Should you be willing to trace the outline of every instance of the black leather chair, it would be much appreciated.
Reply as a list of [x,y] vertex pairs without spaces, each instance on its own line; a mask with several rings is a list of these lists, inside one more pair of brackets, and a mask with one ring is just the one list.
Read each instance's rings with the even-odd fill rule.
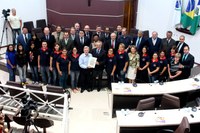
[[[10,100],[13,101],[13,100],[19,103],[21,100],[21,98],[25,96],[26,94],[26,92],[22,90],[12,89],[12,87],[9,87],[7,88],[10,94]],[[22,84],[20,82],[8,81],[7,80],[6,85],[7,85],[20,88],[23,88]]]
[[[45,95],[43,94],[31,92],[30,95],[30,96],[35,102],[40,103],[44,103],[46,100]],[[37,85],[27,84],[26,87],[28,89],[37,91],[41,91],[42,93],[43,90],[42,85]]]
[[170,94],[163,94],[162,98],[161,99],[161,103],[159,109],[179,109],[180,107],[180,101],[179,97],[174,96]]
[[50,127],[54,125],[54,121],[52,120],[47,119],[43,118],[38,118],[34,119],[34,124],[38,127],[43,128],[43,133],[46,133],[46,128]]
[[187,117],[183,117],[181,123],[179,125],[176,129],[177,130],[163,129],[158,131],[157,133],[189,133],[190,131],[190,125],[188,120]]
[[135,110],[141,111],[144,110],[151,110],[155,108],[155,98],[153,97],[149,97],[151,98],[146,98],[138,101],[138,102],[137,106]]
[[32,30],[34,27],[33,21],[26,21],[28,22],[24,22],[23,25],[23,26],[27,28],[29,33],[32,33]]
[[36,26],[37,28],[41,28],[43,30],[47,25],[46,20],[44,19],[39,19],[37,20],[36,21]]

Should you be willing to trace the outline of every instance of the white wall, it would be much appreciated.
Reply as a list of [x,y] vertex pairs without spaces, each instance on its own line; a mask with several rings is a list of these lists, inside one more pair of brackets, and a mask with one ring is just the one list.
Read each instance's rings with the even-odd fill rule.
[[181,34],[185,35],[186,39],[186,43],[189,44],[191,51],[191,52],[195,57],[195,62],[200,63],[200,38],[200,30],[198,30],[194,36],[182,33],[175,30],[172,24],[172,20],[173,12],[176,0],[139,0],[138,10],[138,14],[136,28],[142,30],[147,30],[147,28],[150,32],[150,37],[152,31],[157,31],[159,35],[159,37],[164,38],[166,33],[166,31],[170,30],[174,32],[173,38],[176,40],[178,40],[178,38]]
[[[21,17],[23,23],[24,22],[28,21],[32,21],[34,22],[34,26],[36,26],[36,20],[39,19],[47,19],[46,4],[46,0],[1,0],[0,9],[0,16],[2,16],[3,16],[2,11],[4,9],[10,9],[15,8],[17,12],[17,15]],[[4,18],[2,17],[0,19],[0,40],[2,37],[2,30],[3,28]],[[10,29],[8,31],[8,44],[11,43],[12,43],[12,37]],[[6,45],[6,33],[4,30],[3,40],[2,45]]]

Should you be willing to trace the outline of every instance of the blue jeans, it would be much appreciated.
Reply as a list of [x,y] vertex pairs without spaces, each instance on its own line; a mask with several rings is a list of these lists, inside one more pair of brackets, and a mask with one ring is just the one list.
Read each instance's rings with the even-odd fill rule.
[[78,80],[79,79],[80,71],[70,71],[71,83],[71,87],[72,89],[77,88]]
[[15,46],[16,42],[16,38],[17,38],[16,34],[19,35],[21,34],[21,29],[20,28],[18,29],[13,29],[12,31],[13,39],[13,43]]
[[9,81],[15,81],[15,77],[16,69],[15,68],[13,69],[8,69],[9,75]]
[[25,83],[26,81],[26,70],[27,66],[25,65],[22,67],[21,67],[17,65],[17,69],[18,69],[19,76],[21,83]]
[[35,82],[39,82],[38,69],[38,67],[36,66],[32,66],[30,65],[32,76],[32,80]]
[[62,72],[62,75],[60,75],[59,80],[59,85],[64,89],[68,88],[67,87],[67,83],[68,73],[66,72]]
[[52,72],[53,76],[52,74],[53,78],[53,85],[58,85],[58,72],[56,68],[57,67],[53,68]]
[[[42,82],[45,84],[48,84],[46,83],[51,84],[51,78],[50,73],[49,66],[41,66],[40,69],[41,74],[42,78]],[[48,79],[47,80],[47,78],[48,78]]]
[[152,76],[149,76],[149,83],[154,83],[154,81],[158,80],[158,76],[156,75]]

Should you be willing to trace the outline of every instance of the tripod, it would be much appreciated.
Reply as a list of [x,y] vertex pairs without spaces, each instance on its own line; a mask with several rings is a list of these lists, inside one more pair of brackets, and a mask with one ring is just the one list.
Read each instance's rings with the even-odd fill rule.
[[26,118],[26,122],[24,128],[23,133],[29,133],[28,125],[29,126],[34,125],[34,126],[37,131],[37,133],[40,133],[38,129],[31,118],[27,117]]
[[2,45],[3,37],[6,30],[6,44],[8,44],[8,33],[7,29],[8,31],[8,26],[12,29],[9,22],[7,18],[5,18],[3,26],[2,37],[1,38],[0,47]]

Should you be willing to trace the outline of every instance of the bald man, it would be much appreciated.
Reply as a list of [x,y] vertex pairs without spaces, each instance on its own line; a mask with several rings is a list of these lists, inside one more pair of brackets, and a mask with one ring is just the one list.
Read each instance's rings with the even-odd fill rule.
[[158,37],[158,34],[155,30],[154,32],[153,30],[152,35],[148,40],[147,38],[146,44],[149,49],[149,51],[150,59],[152,57],[153,53],[157,52],[157,53],[161,50],[162,44],[162,39]]
[[107,40],[104,45],[104,48],[107,54],[109,48],[113,48],[114,54],[117,52],[119,43],[118,44],[117,37],[117,36],[115,32],[113,32],[112,34],[111,32],[110,39]]
[[133,38],[133,45],[135,45],[139,54],[141,54],[142,50],[142,49],[145,45],[145,41],[147,40],[143,37],[143,31],[138,31],[138,32],[137,36]]
[[46,41],[48,45],[48,49],[49,47],[52,51],[54,47],[54,45],[56,41],[55,37],[50,33],[50,29],[47,27],[45,27],[43,31],[43,36],[41,38],[42,41]]

